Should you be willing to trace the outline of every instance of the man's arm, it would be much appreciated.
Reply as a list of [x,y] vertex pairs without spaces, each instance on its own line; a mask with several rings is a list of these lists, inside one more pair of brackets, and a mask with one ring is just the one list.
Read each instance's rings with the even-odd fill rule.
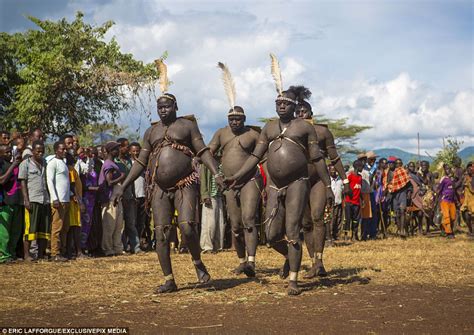
[[220,149],[221,145],[220,141],[221,129],[219,129],[214,135],[210,142],[209,141],[209,145],[208,145],[210,150],[213,155]]
[[197,157],[199,157],[205,166],[208,167],[211,172],[214,176],[218,174],[218,163],[213,157],[209,149],[205,144],[203,140],[197,124],[197,123],[192,121],[191,130],[191,140],[192,146],[195,152]]
[[58,202],[58,196],[55,184],[56,165],[56,161],[57,160],[53,159],[47,164],[47,182],[48,190],[50,195],[50,199],[52,203]]
[[27,186],[27,177],[28,179],[27,173],[27,169],[26,164],[30,164],[29,163],[27,159],[20,164],[19,169],[19,173],[18,178],[20,181],[21,186],[21,190],[23,198],[24,205],[29,211],[30,207],[29,196]]
[[200,174],[200,190],[201,202],[205,204],[206,207],[211,208],[212,208],[212,203],[210,194],[209,183],[209,178],[211,178],[209,169],[203,165],[201,165]]
[[18,164],[15,159],[14,163],[12,163],[5,173],[6,174],[0,175],[0,184],[2,185],[6,183],[11,176],[15,167],[19,165]]

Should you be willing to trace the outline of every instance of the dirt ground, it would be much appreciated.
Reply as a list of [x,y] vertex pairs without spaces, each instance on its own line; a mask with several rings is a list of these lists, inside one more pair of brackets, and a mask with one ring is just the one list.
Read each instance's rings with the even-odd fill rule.
[[[438,236],[414,238],[404,241],[393,238],[380,241],[361,242],[329,248],[325,253],[325,261],[329,276],[321,279],[302,280],[303,293],[295,298],[286,295],[286,283],[276,275],[283,261],[275,252],[265,247],[259,248],[257,256],[257,278],[252,279],[230,273],[237,263],[233,252],[202,255],[214,280],[210,284],[202,287],[194,285],[195,275],[188,255],[173,255],[175,274],[180,291],[171,295],[153,295],[153,289],[163,280],[154,252],[142,255],[83,260],[59,264],[49,262],[5,265],[0,267],[0,326],[112,326],[129,327],[131,334],[257,333],[348,334],[474,334],[474,278],[473,241],[459,234],[455,241],[448,241]],[[311,262],[305,255],[302,274]]]

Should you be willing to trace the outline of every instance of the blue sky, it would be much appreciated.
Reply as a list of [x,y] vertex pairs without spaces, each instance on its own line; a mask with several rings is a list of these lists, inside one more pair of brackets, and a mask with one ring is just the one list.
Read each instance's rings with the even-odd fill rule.
[[[40,1],[2,0],[0,4],[0,30],[11,32],[33,27],[23,15],[28,14],[47,19],[72,18],[77,10],[83,11],[88,22],[100,24],[107,20],[116,21],[109,37],[115,35],[123,50],[148,63],[167,50],[170,76],[173,83],[170,91],[177,95],[181,113],[198,115],[201,130],[208,141],[217,128],[226,125],[227,103],[216,64],[219,60],[228,64],[234,76],[237,92],[237,103],[245,108],[249,123],[257,124],[257,117],[273,116],[275,92],[269,70],[269,52],[275,53],[280,60],[284,85],[304,84],[313,91],[312,103],[314,112],[335,118],[348,117],[351,122],[372,125],[372,129],[361,134],[359,145],[367,149],[394,147],[416,152],[416,134],[420,132],[422,149],[432,153],[440,148],[443,136],[453,135],[464,141],[464,146],[474,145],[473,98],[473,5],[471,1],[227,1],[128,1],[124,0],[104,1],[93,0],[77,1],[44,0]],[[120,120],[135,129],[137,124],[146,124],[145,117],[136,113],[125,113]],[[148,108],[155,110],[155,103],[150,103]]]

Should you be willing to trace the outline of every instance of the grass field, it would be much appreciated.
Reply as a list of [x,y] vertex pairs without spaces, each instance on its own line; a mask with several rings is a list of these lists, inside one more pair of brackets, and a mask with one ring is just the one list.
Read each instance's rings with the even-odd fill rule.
[[[277,306],[284,304],[311,306],[322,313],[327,312],[332,300],[320,305],[317,299],[334,299],[338,295],[353,296],[356,304],[359,294],[364,295],[380,292],[390,301],[390,293],[405,287],[410,296],[422,302],[424,298],[417,298],[417,292],[429,287],[429,292],[458,292],[463,306],[473,307],[474,273],[473,241],[460,234],[454,241],[435,236],[411,238],[405,241],[394,238],[338,246],[325,249],[325,262],[329,277],[312,280],[302,280],[303,294],[298,297],[287,297],[285,286],[286,282],[278,278],[278,270],[282,263],[281,257],[271,249],[260,247],[257,254],[257,278],[238,277],[230,272],[237,264],[236,255],[231,251],[214,254],[206,254],[202,257],[213,279],[212,283],[202,287],[195,285],[196,277],[189,255],[173,254],[174,273],[180,291],[171,295],[153,295],[153,289],[164,281],[155,254],[151,254],[80,260],[61,264],[48,262],[36,263],[20,263],[1,266],[0,307],[2,325],[18,324],[44,325],[87,324],[94,320],[100,324],[116,325],[114,321],[132,328],[141,323],[153,311],[160,310],[159,317],[154,317],[146,324],[166,332],[185,332],[189,330],[197,331],[201,328],[178,327],[184,320],[179,314],[204,305],[211,316],[229,308],[241,308],[259,311],[272,311],[273,318],[286,318],[285,310]],[[238,319],[229,318],[229,331],[238,329]],[[305,251],[302,273],[311,265]],[[58,318],[51,318],[51,313],[58,310],[63,311]],[[135,317],[128,315],[130,309],[140,313]],[[206,332],[211,331],[213,327],[200,329]],[[219,328],[225,327],[225,323],[220,322]],[[463,326],[460,331],[471,331]]]

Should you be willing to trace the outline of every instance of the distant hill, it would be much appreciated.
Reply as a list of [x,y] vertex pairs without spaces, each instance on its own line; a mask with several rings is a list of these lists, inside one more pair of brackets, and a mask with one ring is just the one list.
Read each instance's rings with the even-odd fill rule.
[[[380,157],[384,157],[386,158],[390,156],[394,156],[398,158],[401,158],[404,163],[408,162],[412,160],[417,160],[418,158],[417,154],[408,152],[400,149],[392,148],[383,148],[381,149],[375,149],[374,152]],[[472,157],[474,157],[474,146],[470,146],[463,149],[459,152],[459,155],[463,161],[467,161]],[[347,154],[342,156],[345,162],[349,161],[351,162],[355,160],[357,156],[353,154]],[[425,155],[420,155],[421,160],[426,160],[432,163],[433,159],[430,157]]]

